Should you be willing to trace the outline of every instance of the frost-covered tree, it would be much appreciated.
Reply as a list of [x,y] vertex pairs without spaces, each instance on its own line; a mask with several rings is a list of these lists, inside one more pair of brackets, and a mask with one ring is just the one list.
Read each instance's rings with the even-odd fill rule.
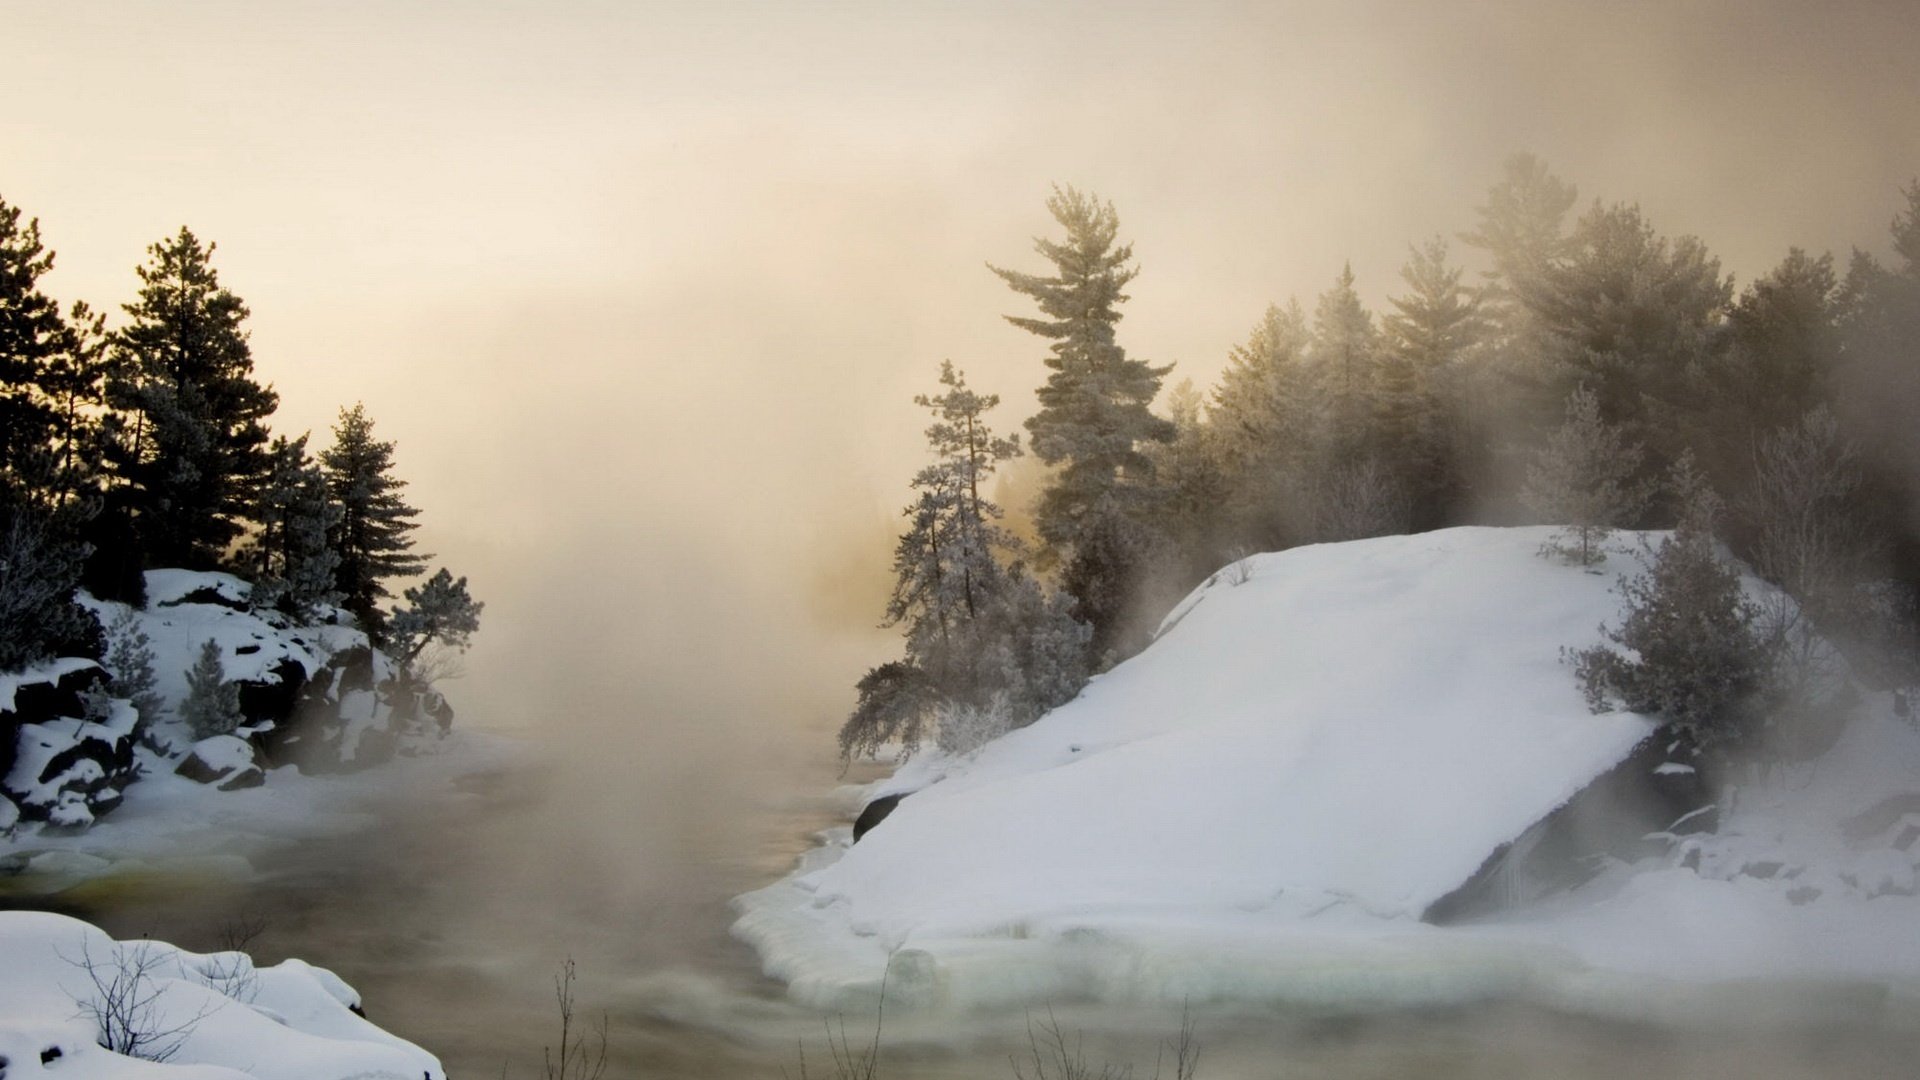
[[335,577],[341,559],[330,545],[331,534],[341,521],[342,509],[332,498],[326,474],[307,452],[307,435],[294,439],[276,438],[269,450],[271,465],[254,514],[260,532],[253,538],[249,552],[254,581],[252,597],[256,605],[278,607],[299,619],[308,616],[316,606],[336,602]]
[[333,431],[335,443],[320,454],[328,486],[339,512],[328,543],[339,559],[334,584],[343,598],[342,605],[359,619],[363,627],[377,633],[382,627],[377,601],[389,595],[385,585],[390,579],[412,577],[424,571],[429,556],[413,551],[416,510],[405,502],[399,493],[407,484],[393,475],[393,443],[374,438],[373,424],[361,404],[343,410]]
[[140,627],[137,617],[129,610],[121,613],[106,629],[108,647],[103,663],[109,675],[108,690],[112,697],[128,699],[145,722],[155,720],[164,706],[156,687],[155,659],[150,639]]
[[[1110,537],[1133,526],[1139,495],[1153,467],[1142,446],[1172,438],[1173,425],[1149,410],[1167,370],[1127,356],[1115,336],[1125,286],[1135,277],[1131,245],[1117,243],[1118,217],[1112,206],[1069,187],[1056,187],[1046,206],[1065,233],[1064,240],[1035,239],[1035,249],[1052,264],[1053,274],[1043,276],[990,267],[1015,291],[1036,301],[1041,317],[1007,316],[1010,322],[1049,341],[1048,380],[1038,392],[1040,409],[1027,423],[1034,455],[1057,468],[1036,509],[1035,522],[1048,556],[1055,562],[1086,561],[1120,555],[1124,546],[1092,543],[1097,536]],[[1103,645],[1120,632],[1114,621],[1128,607],[1124,598],[1073,592]],[[1074,576],[1079,585],[1130,590],[1144,567],[1133,565],[1100,565]]]
[[210,260],[216,246],[203,244],[185,227],[175,237],[150,246],[148,263],[137,270],[143,284],[137,300],[124,308],[130,322],[117,333],[105,392],[120,416],[108,450],[147,565],[201,567],[217,566],[241,531],[267,467],[265,420],[277,406],[277,394],[255,381],[247,332],[242,328],[249,309],[218,280]]
[[[967,718],[968,724],[1018,725],[1058,703],[1061,684],[1084,682],[1084,630],[1067,615],[1064,603],[1048,596],[1019,566],[1020,543],[997,523],[1002,511],[981,493],[997,466],[1020,453],[1017,440],[995,434],[984,417],[999,399],[973,392],[949,362],[941,367],[942,394],[914,399],[935,417],[926,434],[936,460],[914,476],[915,499],[903,511],[908,523],[895,548],[895,583],[883,624],[905,629],[905,659],[872,669],[859,683],[859,702],[840,733],[843,754],[867,753],[890,741],[911,754],[942,715]],[[1055,619],[1073,624],[1071,629],[1054,625]]]
[[89,639],[95,627],[93,617],[75,602],[74,597],[87,551],[85,546],[55,524],[53,515],[37,506],[20,502],[17,497],[0,496],[0,671],[14,671],[53,656]]
[[411,670],[426,649],[434,646],[463,651],[469,646],[471,635],[478,631],[480,614],[485,606],[471,597],[465,577],[456,579],[443,567],[424,583],[404,590],[405,604],[396,608],[389,623],[388,642],[394,659],[404,670]]
[[1311,353],[1322,393],[1327,427],[1321,447],[1322,461],[1352,461],[1372,451],[1372,417],[1380,342],[1374,320],[1357,293],[1355,276],[1349,263],[1318,301],[1315,308]]
[[221,658],[221,651],[216,641],[210,639],[204,642],[186,677],[186,694],[179,709],[179,716],[196,739],[233,733],[243,720],[239,707],[238,684],[227,681]]
[[1542,520],[1565,527],[1542,552],[1559,555],[1582,566],[1592,565],[1605,559],[1601,544],[1612,529],[1629,521],[1644,508],[1650,496],[1646,484],[1635,480],[1644,451],[1637,443],[1629,443],[1618,428],[1601,420],[1597,396],[1580,386],[1568,397],[1565,423],[1550,436],[1528,469],[1521,499]]
[[1244,344],[1233,347],[1208,411],[1208,431],[1227,491],[1224,503],[1238,542],[1261,548],[1274,548],[1296,539],[1301,531],[1289,514],[1296,506],[1312,437],[1316,437],[1317,386],[1307,364],[1311,333],[1304,311],[1296,301],[1283,308],[1271,304]]
[[1752,493],[1744,508],[1752,524],[1754,566],[1765,578],[1781,586],[1817,618],[1837,613],[1853,587],[1861,581],[1880,541],[1866,516],[1860,496],[1864,478],[1856,445],[1844,437],[1832,412],[1819,405],[1792,425],[1769,434],[1759,445]]

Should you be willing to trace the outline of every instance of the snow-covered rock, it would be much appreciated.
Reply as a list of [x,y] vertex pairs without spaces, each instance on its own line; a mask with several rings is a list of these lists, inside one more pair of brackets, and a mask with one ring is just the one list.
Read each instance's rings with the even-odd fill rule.
[[215,785],[229,791],[258,786],[264,783],[264,774],[257,751],[250,742],[237,736],[225,735],[207,738],[196,743],[175,769],[176,774],[198,783]]
[[[1076,700],[962,760],[915,759],[869,794],[912,793],[854,846],[843,829],[787,879],[738,899],[735,933],[760,949],[766,969],[802,998],[831,1003],[885,988],[890,1001],[973,1001],[1074,995],[1175,1000],[1213,996],[1432,1001],[1490,993],[1578,996],[1612,984],[1585,974],[1623,934],[1639,935],[1623,954],[1674,977],[1725,969],[1723,928],[1697,925],[1721,894],[1686,892],[1704,879],[1680,863],[1793,861],[1745,831],[1779,835],[1771,817],[1729,812],[1719,835],[1700,837],[1700,778],[1668,765],[1646,717],[1590,711],[1562,652],[1598,643],[1602,622],[1618,624],[1620,576],[1640,572],[1643,537],[1625,533],[1599,573],[1536,556],[1551,530],[1464,528],[1255,555],[1243,575],[1219,575],[1184,600],[1146,651],[1093,681]],[[1626,829],[1627,841],[1661,830],[1647,850],[1621,854],[1680,877],[1623,892],[1616,874],[1603,874],[1568,903],[1620,906],[1588,940],[1562,939],[1576,919],[1446,928],[1422,920],[1431,907],[1554,826],[1556,812],[1608,774],[1626,791],[1656,793],[1645,825]],[[1886,726],[1876,737],[1881,771],[1920,767],[1920,741],[1910,727]],[[1871,807],[1874,789],[1833,780],[1828,822]],[[1784,918],[1806,918],[1788,897],[1794,882],[1743,877],[1741,896],[1764,890]],[[1875,972],[1920,975],[1920,946],[1878,951]],[[1650,910],[1685,912],[1671,941],[1627,921]],[[1907,886],[1906,871],[1889,863],[1876,878],[1881,904]],[[1826,840],[1788,846],[1810,859]],[[1881,830],[1892,847],[1906,834],[1893,823]],[[1763,953],[1745,951],[1741,961],[1764,971]]]
[[[0,800],[0,830],[10,829],[20,818],[63,828],[83,828],[120,803],[125,787],[135,779],[134,741],[140,717],[127,702],[104,699],[105,672],[93,661],[67,657],[18,673],[0,675]],[[94,695],[103,715],[89,715],[87,698]]]
[[[115,941],[93,926],[57,914],[0,911],[0,1074],[11,1080],[39,1075],[77,1080],[148,1078],[155,1080],[338,1080],[345,1077],[445,1080],[444,1070],[433,1055],[378,1028],[356,1012],[359,997],[333,973],[296,960],[259,968],[242,952],[196,954],[159,941]],[[164,1065],[100,1046],[102,1013],[115,1017],[120,1042],[128,1031],[148,1037],[147,1052],[172,1051]]]

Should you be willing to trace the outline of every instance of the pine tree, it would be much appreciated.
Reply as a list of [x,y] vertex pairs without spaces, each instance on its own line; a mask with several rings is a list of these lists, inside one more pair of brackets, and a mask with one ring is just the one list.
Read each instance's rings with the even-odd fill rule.
[[137,619],[130,609],[121,613],[107,629],[108,648],[103,664],[110,676],[108,691],[114,697],[127,699],[132,703],[144,722],[150,722],[159,716],[164,704],[156,688],[155,659],[150,639],[139,626]]
[[1492,266],[1485,273],[1488,288],[1483,295],[1491,316],[1510,333],[1520,333],[1529,297],[1537,298],[1551,276],[1572,250],[1565,222],[1578,197],[1575,186],[1553,175],[1544,162],[1531,154],[1519,153],[1504,161],[1502,180],[1489,191],[1486,203],[1477,209],[1478,227],[1460,238],[1469,245],[1486,251]]
[[238,685],[226,680],[219,646],[212,638],[203,643],[194,665],[187,671],[186,682],[187,692],[180,707],[180,716],[195,739],[230,734],[238,728],[243,718],[239,710]]
[[1244,344],[1233,348],[1212,399],[1207,429],[1227,493],[1225,498],[1232,531],[1240,544],[1267,550],[1296,541],[1302,530],[1288,519],[1288,510],[1299,503],[1298,491],[1308,471],[1306,459],[1313,422],[1316,388],[1306,359],[1311,336],[1302,307],[1294,301],[1285,309],[1271,304]]
[[1380,344],[1372,316],[1358,296],[1351,266],[1347,265],[1316,304],[1312,350],[1314,366],[1326,403],[1328,428],[1322,443],[1323,462],[1344,462],[1356,460],[1372,451],[1372,405],[1376,390],[1376,365]]
[[307,618],[317,606],[337,602],[334,581],[341,558],[330,546],[330,534],[340,522],[342,510],[332,499],[325,473],[307,452],[307,435],[294,439],[276,438],[269,449],[270,469],[254,514],[261,531],[253,538],[249,554],[254,577],[253,599],[257,606],[278,607],[297,618]]
[[998,402],[998,396],[977,394],[967,387],[963,376],[949,362],[942,364],[940,381],[947,391],[936,397],[916,396],[915,403],[931,411],[936,420],[925,432],[937,460],[917,473],[912,484],[919,495],[906,512],[912,524],[895,549],[895,588],[888,606],[886,624],[906,626],[908,660],[924,672],[941,697],[972,700],[984,690],[982,637],[988,611],[1001,602],[1006,579],[997,553],[1017,551],[1017,541],[997,524],[1002,510],[981,495],[981,489],[999,463],[1019,455],[1018,440],[994,435],[984,417]]
[[121,416],[109,453],[148,565],[210,567],[219,564],[238,535],[267,469],[265,420],[278,404],[274,391],[255,382],[248,336],[242,326],[249,312],[240,299],[221,285],[211,263],[214,245],[204,245],[185,227],[176,237],[150,246],[148,264],[137,270],[143,284],[138,299],[124,308],[131,322],[116,335],[106,397]]
[[[1043,317],[1007,316],[1011,323],[1050,341],[1049,378],[1038,394],[1041,409],[1027,422],[1033,451],[1042,462],[1059,467],[1037,508],[1036,524],[1047,553],[1055,562],[1105,560],[1121,552],[1114,544],[1093,544],[1096,535],[1109,537],[1134,527],[1138,493],[1150,477],[1151,467],[1142,445],[1171,439],[1173,426],[1148,409],[1170,367],[1157,367],[1127,356],[1114,334],[1126,285],[1135,277],[1131,245],[1117,244],[1118,219],[1113,207],[1069,187],[1056,187],[1046,206],[1066,234],[1063,242],[1037,238],[1034,248],[1053,265],[1054,274],[1042,276],[989,267],[1015,291],[1036,301]],[[1141,566],[1085,566],[1077,580],[1122,590],[1118,597],[1075,593],[1103,648],[1116,644],[1121,630],[1117,623]]]
[[437,645],[459,651],[468,648],[472,634],[477,633],[484,604],[472,599],[465,576],[455,580],[447,569],[442,568],[425,582],[404,592],[405,605],[396,609],[392,617],[389,637],[395,661],[404,670],[411,672],[415,663],[429,646]]
[[343,409],[334,431],[335,443],[320,455],[329,489],[339,512],[329,545],[339,558],[334,584],[343,598],[342,605],[359,619],[363,627],[377,633],[382,627],[377,601],[389,595],[384,583],[392,578],[411,577],[423,572],[429,555],[412,552],[416,510],[403,501],[399,492],[406,484],[392,475],[394,443],[373,438],[373,423],[358,403],[350,410]]
[[1548,355],[1562,386],[1584,385],[1595,394],[1601,416],[1650,448],[1649,474],[1667,468],[1690,441],[1702,388],[1688,376],[1711,362],[1724,337],[1720,328],[1731,297],[1731,284],[1720,274],[1719,263],[1696,237],[1661,238],[1634,205],[1595,205],[1576,223],[1569,258],[1548,273],[1545,288],[1526,298],[1534,314],[1548,330]]
[[57,655],[83,652],[98,654],[77,646],[86,643],[97,628],[92,616],[73,600],[87,548],[58,524],[52,512],[0,490],[0,672],[13,671]]
[[1385,338],[1374,418],[1383,456],[1404,479],[1412,499],[1416,527],[1438,525],[1446,518],[1445,508],[1462,484],[1459,463],[1453,460],[1453,403],[1449,397],[1456,366],[1480,340],[1484,325],[1478,296],[1462,284],[1463,270],[1448,266],[1446,241],[1438,238],[1410,250],[1410,260],[1400,273],[1410,292],[1390,300],[1396,310],[1384,319]]
[[1637,443],[1629,443],[1618,428],[1601,420],[1597,396],[1580,386],[1568,398],[1565,423],[1546,442],[1528,469],[1521,500],[1544,521],[1566,527],[1541,553],[1560,555],[1582,566],[1597,564],[1606,557],[1601,545],[1611,530],[1639,513],[1650,497],[1645,484],[1633,480],[1645,451]]
[[926,434],[936,461],[918,472],[912,482],[917,497],[902,511],[909,523],[894,549],[895,584],[883,625],[905,628],[905,659],[875,667],[858,683],[859,701],[839,735],[843,755],[870,753],[891,741],[910,755],[937,725],[968,727],[969,733],[942,732],[942,744],[952,749],[1028,722],[1073,694],[1085,680],[1086,628],[1072,619],[1063,600],[1046,592],[1020,565],[1021,543],[997,523],[1002,511],[981,492],[998,466],[1020,454],[1017,438],[996,436],[984,418],[999,398],[973,392],[950,362],[941,365],[942,394],[914,399],[935,417]]
[[56,419],[43,387],[57,359],[71,348],[71,333],[55,302],[39,289],[39,279],[53,267],[54,255],[42,245],[37,219],[21,223],[21,211],[0,199],[0,480],[20,499],[45,500],[53,473],[52,441]]
[[1576,670],[1590,705],[1597,711],[1615,705],[1665,719],[1694,751],[1720,751],[1756,736],[1773,659],[1771,647],[1754,626],[1759,611],[1743,596],[1738,573],[1721,558],[1712,534],[1692,520],[1683,520],[1681,527],[1661,543],[1650,570],[1621,584],[1628,610],[1618,630],[1602,629],[1606,639],[1627,653],[1602,644],[1574,654]]

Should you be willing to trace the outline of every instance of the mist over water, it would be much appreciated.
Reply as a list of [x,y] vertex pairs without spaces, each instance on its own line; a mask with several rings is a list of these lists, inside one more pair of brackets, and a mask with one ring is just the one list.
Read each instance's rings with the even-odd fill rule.
[[[1048,184],[1074,182],[1115,201],[1141,267],[1120,341],[1204,387],[1269,302],[1312,299],[1350,259],[1371,305],[1396,291],[1407,243],[1465,228],[1505,154],[1528,148],[1594,198],[1640,201],[1663,233],[1698,233],[1743,284],[1796,246],[1879,250],[1902,183],[1920,172],[1912,66],[1920,25],[1901,4],[1496,5],[1445,11],[1422,4],[1288,5],[611,5],[551,6],[208,4],[171,12],[83,5],[17,15],[10,60],[20,95],[0,119],[0,195],[37,217],[59,259],[49,291],[111,310],[132,295],[143,246],[185,223],[216,243],[221,280],[249,302],[257,369],[283,397],[275,429],[323,441],[338,407],[364,401],[422,513],[421,541],[488,605],[464,677],[445,686],[465,725],[537,740],[541,760],[449,804],[395,791],[375,836],[280,853],[257,884],[91,912],[111,929],[204,947],[229,911],[266,915],[265,956],[298,955],[338,970],[365,993],[374,1019],[440,1053],[456,1074],[533,1073],[551,1024],[550,976],[565,955],[580,961],[582,1005],[613,1012],[615,1053],[650,1076],[774,1075],[821,1018],[787,1003],[727,931],[727,898],[771,881],[840,813],[832,738],[860,673],[896,648],[879,621],[898,506],[921,459],[923,414],[910,405],[949,357],[1004,402],[995,421],[1010,431],[1032,410],[1043,350],[1000,317],[1022,308],[982,263],[1032,269]],[[1884,1031],[1668,1031],[1503,1005],[1367,1017],[1202,1014],[1209,1080],[1240,1076],[1881,1076],[1909,1066],[1916,1040]],[[1005,1075],[1024,1016],[901,1018],[901,1077]],[[1097,1052],[1146,1062],[1179,1017],[1063,1006]]]

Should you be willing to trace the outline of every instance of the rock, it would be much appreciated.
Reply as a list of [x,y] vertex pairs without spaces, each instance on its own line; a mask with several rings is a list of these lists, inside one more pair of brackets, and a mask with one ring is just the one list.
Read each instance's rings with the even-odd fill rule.
[[[1600,855],[1629,861],[1670,852],[1681,836],[1714,831],[1719,818],[1709,786],[1696,763],[1673,762],[1668,755],[1675,741],[1672,733],[1663,727],[1641,742],[1626,758],[1588,784],[1559,808],[1492,853],[1465,883],[1427,907],[1423,920],[1443,925],[1487,914],[1578,885],[1596,874]],[[1698,860],[1697,849],[1689,849],[1687,857]]]
[[242,596],[232,595],[215,586],[209,585],[193,589],[181,595],[157,602],[154,606],[158,608],[165,608],[193,604],[213,605],[244,612],[251,610],[248,600]]
[[141,721],[130,704],[114,700],[102,716],[88,717],[84,698],[105,690],[106,672],[94,661],[68,658],[10,678],[13,690],[11,706],[0,714],[0,793],[10,800],[22,820],[44,822],[55,827],[80,830],[121,803],[123,789],[137,777],[133,753]]
[[256,750],[247,740],[231,735],[220,735],[198,741],[175,769],[176,774],[198,783],[218,785],[219,789],[228,791],[259,786],[264,783],[264,774]]
[[906,797],[904,792],[880,797],[867,804],[856,819],[853,826],[853,842],[857,843],[860,839],[890,815],[902,799]]
[[279,661],[261,680],[237,680],[240,712],[248,723],[283,722],[292,717],[302,690],[307,682],[307,670],[297,659],[286,657]]

